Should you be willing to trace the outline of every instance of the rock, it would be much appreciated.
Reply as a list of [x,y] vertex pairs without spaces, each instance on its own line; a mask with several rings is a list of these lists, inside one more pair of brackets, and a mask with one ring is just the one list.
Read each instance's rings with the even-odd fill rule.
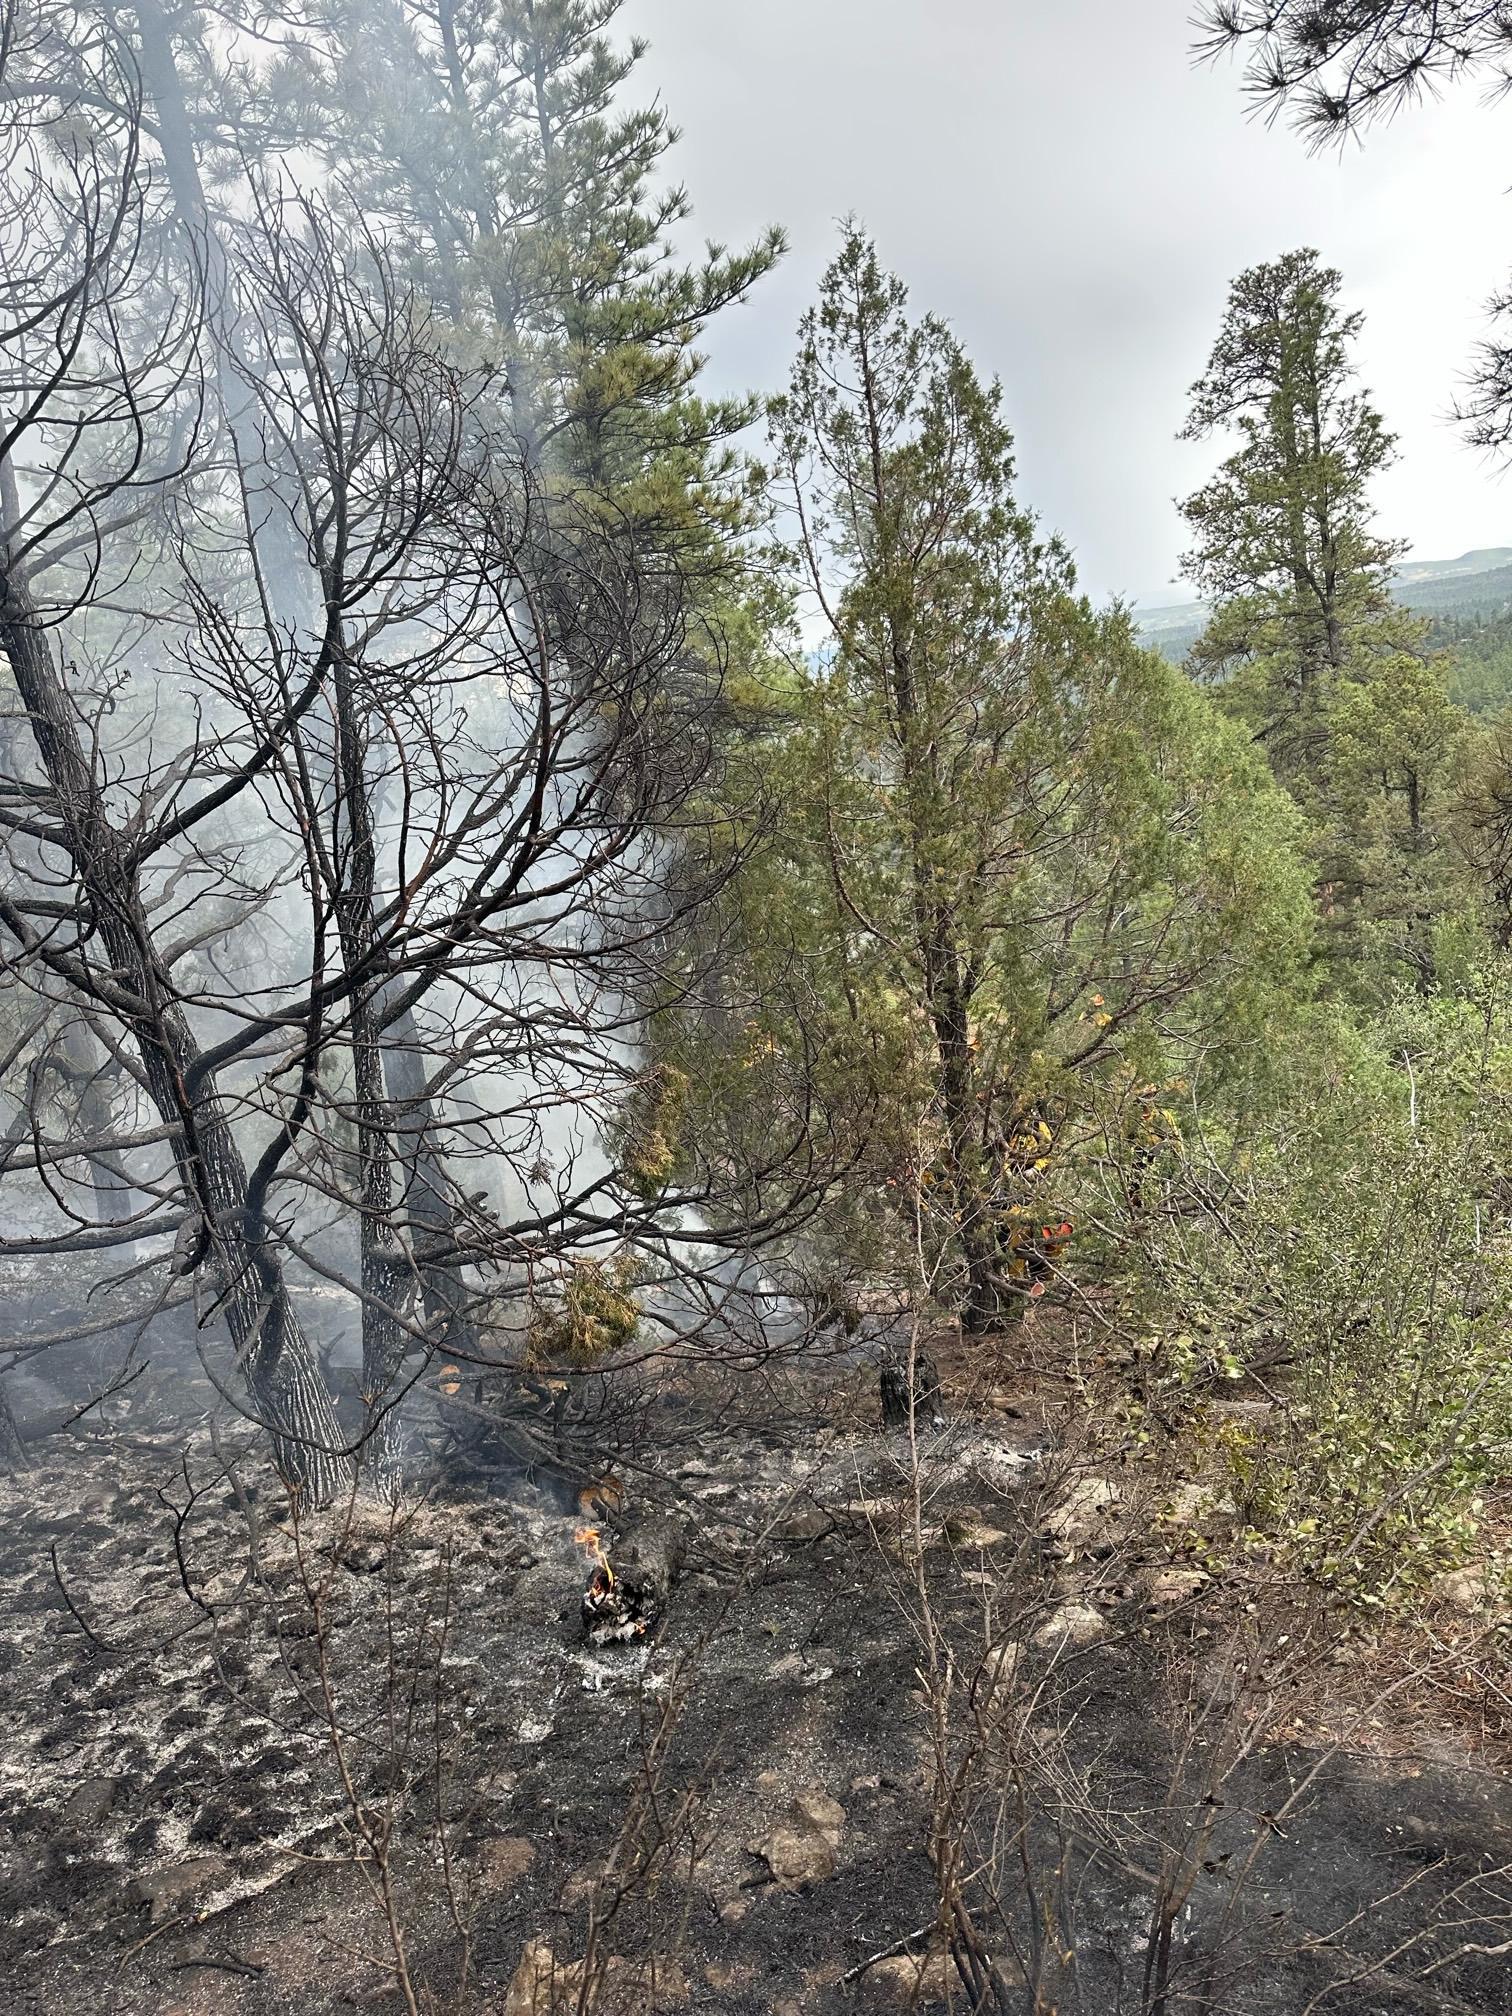
[[1045,1529],[1051,1538],[1069,1547],[1077,1547],[1107,1525],[1113,1509],[1119,1502],[1120,1493],[1112,1481],[1100,1476],[1087,1476],[1075,1479],[1060,1504],[1049,1515]]
[[503,1836],[484,1843],[481,1848],[479,1882],[482,1889],[491,1893],[512,1889],[532,1866],[535,1859],[535,1847],[531,1841],[521,1836]]
[[741,1963],[723,1964],[711,1962],[704,1967],[704,1977],[709,1986],[719,1992],[727,1992],[743,1986],[753,1978],[753,1969],[749,1964]]
[[520,1961],[506,1991],[503,2016],[551,2016],[569,2006],[569,1998],[581,1986],[582,1964],[559,1966],[551,1947],[543,1941],[529,1941],[524,1948]]
[[1485,1566],[1476,1566],[1447,1571],[1435,1577],[1431,1585],[1434,1596],[1454,1609],[1467,1613],[1474,1613],[1488,1606],[1492,1594]]
[[387,1550],[376,1542],[351,1542],[342,1549],[339,1558],[343,1567],[354,1573],[365,1574],[378,1572],[386,1566]]
[[114,1776],[94,1776],[80,1781],[69,1794],[62,1808],[60,1818],[63,1825],[69,1831],[88,1832],[102,1824],[114,1805],[124,1781]]
[[1021,1654],[1021,1648],[1017,1642],[1011,1640],[992,1647],[984,1658],[980,1669],[979,1694],[984,1701],[1007,1691],[1015,1675]]
[[150,1924],[156,1925],[185,1909],[192,1900],[225,1880],[230,1872],[228,1863],[216,1855],[194,1858],[133,1879],[127,1887],[127,1900],[131,1905],[148,1907]]
[[1036,1646],[1049,1650],[1078,1649],[1093,1643],[1105,1633],[1107,1625],[1101,1613],[1084,1601],[1075,1598],[1059,1607],[1033,1635]]
[[945,1523],[945,1533],[948,1540],[957,1547],[980,1550],[989,1550],[1005,1543],[1011,1536],[974,1514],[964,1514],[951,1516]]
[[1162,1525],[1191,1526],[1200,1527],[1212,1521],[1215,1516],[1232,1517],[1235,1511],[1233,1501],[1225,1495],[1215,1494],[1208,1486],[1195,1482],[1187,1482],[1178,1486],[1170,1495],[1160,1515]]
[[810,1824],[835,1846],[839,1844],[846,1821],[845,1809],[819,1787],[801,1789],[791,1802],[794,1817]]
[[766,1861],[776,1882],[784,1889],[796,1889],[824,1881],[833,1876],[838,1865],[834,1845],[815,1829],[798,1823],[779,1821],[761,1842],[756,1850]]
[[1153,1609],[1169,1609],[1192,1598],[1206,1586],[1210,1578],[1200,1569],[1165,1568],[1156,1571],[1150,1576],[1146,1589],[1147,1601]]
[[281,1641],[300,1640],[315,1637],[317,1630],[317,1620],[309,1606],[293,1603],[271,1612],[267,1620],[268,1634]]
[[875,1963],[861,1978],[859,2000],[861,2008],[876,2010],[918,2010],[945,2004],[949,1996],[950,1966],[944,1952],[929,1952],[921,1955],[895,1955]]
[[776,1821],[768,1834],[753,1846],[753,1851],[765,1859],[777,1884],[792,1890],[829,1879],[838,1867],[837,1851],[846,1818],[843,1808],[820,1788],[805,1788],[795,1795],[785,1816]]
[[834,1669],[832,1665],[816,1663],[801,1653],[795,1651],[786,1654],[774,1663],[767,1673],[770,1679],[811,1687],[821,1684],[833,1676]]
[[[508,1987],[500,2016],[576,2016],[584,1986],[584,1963],[559,1961],[546,1941],[529,1941]],[[606,1962],[602,1996],[595,1999],[594,2006],[614,2011],[616,2016],[660,2016],[662,2012],[682,2007],[690,1997],[686,1978],[676,1962],[639,1963],[613,1957]]]
[[998,1494],[1021,1490],[1035,1479],[1040,1459],[1038,1454],[1012,1446],[1005,1442],[990,1443],[977,1451],[971,1461],[971,1473],[976,1480]]
[[564,1910],[570,1911],[590,1901],[605,1879],[605,1865],[600,1861],[594,1861],[573,1872],[562,1887],[560,1902]]

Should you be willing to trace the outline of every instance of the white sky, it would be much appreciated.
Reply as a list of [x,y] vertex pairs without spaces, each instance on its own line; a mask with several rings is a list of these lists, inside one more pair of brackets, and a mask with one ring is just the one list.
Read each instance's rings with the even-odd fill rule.
[[1309,243],[1344,272],[1346,299],[1366,312],[1361,372],[1401,442],[1401,462],[1379,485],[1380,525],[1427,560],[1512,541],[1512,482],[1462,444],[1446,415],[1482,327],[1481,304],[1512,268],[1512,104],[1487,105],[1474,87],[1407,114],[1344,155],[1311,156],[1294,134],[1248,117],[1234,66],[1193,68],[1188,0],[628,0],[617,27],[651,38],[638,78],[644,93],[659,92],[684,136],[672,164],[692,195],[698,234],[740,243],[772,221],[787,228],[793,249],[777,274],[711,332],[711,385],[773,390],[786,375],[796,321],[833,249],[835,219],[854,210],[914,298],[951,319],[983,370],[1001,375],[1018,443],[1021,497],[1070,540],[1089,590],[1171,601],[1183,530],[1172,500],[1202,480],[1214,453],[1173,440],[1215,331],[1229,280],[1247,265]]

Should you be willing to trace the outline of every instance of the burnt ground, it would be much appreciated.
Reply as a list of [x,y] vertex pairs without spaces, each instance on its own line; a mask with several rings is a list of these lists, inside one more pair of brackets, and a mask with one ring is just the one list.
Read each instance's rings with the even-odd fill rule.
[[[1172,1969],[1167,2010],[1512,2011],[1512,1803],[1494,1746],[1431,1704],[1453,1696],[1466,1660],[1449,1619],[1423,1624],[1424,1672],[1380,1666],[1379,1647],[1243,1578],[1199,1574],[1172,1538],[1223,1508],[1089,1437],[1055,1379],[948,1380],[942,1423],[920,1424],[918,1453],[879,1426],[871,1374],[842,1358],[724,1382],[664,1367],[641,1376],[636,1406],[601,1412],[602,1450],[626,1488],[619,1522],[670,1508],[687,1524],[688,1565],[655,1645],[589,1652],[577,1620],[585,1569],[571,1496],[505,1465],[462,1468],[417,1451],[420,1491],[394,1514],[369,1503],[299,1522],[235,1424],[210,1428],[214,1389],[172,1355],[105,1410],[112,1421],[38,1444],[32,1468],[0,1488],[0,2011],[229,2016],[403,2008],[388,1907],[419,2008],[543,2016],[553,2008],[821,2012],[859,2007],[1125,2011],[1152,2006],[1145,1968],[1157,1947]],[[930,1844],[960,1871],[964,1920],[997,1964],[1001,1998],[973,2003],[930,1939],[940,1914]]]

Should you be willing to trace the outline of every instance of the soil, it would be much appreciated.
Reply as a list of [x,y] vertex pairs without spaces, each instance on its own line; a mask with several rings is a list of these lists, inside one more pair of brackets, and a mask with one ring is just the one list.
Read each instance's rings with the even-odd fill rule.
[[[412,1495],[298,1519],[244,1433],[213,1419],[215,1391],[171,1352],[98,1421],[35,1446],[33,1467],[0,1486],[0,2003],[2,2016],[273,2016],[408,2006],[393,1958],[397,1931],[418,2008],[521,2016],[560,2007],[779,2012],[974,2005],[931,1938],[940,1914],[930,1848],[940,1814],[962,1844],[966,1904],[1004,1983],[1039,1974],[1002,2007],[1138,2010],[1161,1871],[1179,1871],[1171,1917],[1172,2009],[1511,2012],[1512,1807],[1501,1762],[1447,1715],[1373,1745],[1361,1673],[1259,1609],[1252,1592],[1171,1567],[1147,1485],[1082,1433],[1053,1379],[970,1386],[942,1348],[943,1425],[883,1431],[872,1372],[847,1354],[731,1380],[667,1368],[646,1376],[621,1447],[600,1449],[625,1491],[611,1526],[671,1510],[690,1534],[686,1567],[654,1643],[590,1650],[578,1614],[587,1571],[575,1504],[510,1467],[460,1469],[417,1441]],[[971,1876],[991,1827],[1025,1810],[1024,1853],[996,1894]],[[1317,1738],[1331,1669],[1362,1708]]]

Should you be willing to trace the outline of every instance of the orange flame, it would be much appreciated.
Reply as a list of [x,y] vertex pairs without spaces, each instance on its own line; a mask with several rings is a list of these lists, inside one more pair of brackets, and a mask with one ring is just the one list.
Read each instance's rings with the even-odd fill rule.
[[599,1529],[589,1526],[581,1526],[574,1531],[574,1541],[586,1549],[605,1579],[605,1587],[613,1587],[615,1580],[614,1574],[603,1546]]

